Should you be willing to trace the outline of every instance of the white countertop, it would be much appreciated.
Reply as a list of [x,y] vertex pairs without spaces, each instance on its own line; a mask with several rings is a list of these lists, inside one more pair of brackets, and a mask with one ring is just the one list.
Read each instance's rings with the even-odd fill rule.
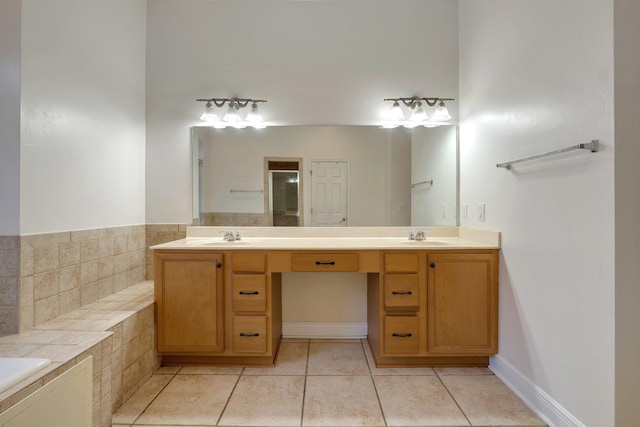
[[225,241],[220,237],[187,237],[187,238],[152,246],[151,249],[182,249],[205,250],[209,249],[224,250],[403,250],[430,249],[447,250],[470,249],[498,249],[497,245],[454,237],[429,237],[423,241],[409,240],[405,237],[244,237],[239,241]]

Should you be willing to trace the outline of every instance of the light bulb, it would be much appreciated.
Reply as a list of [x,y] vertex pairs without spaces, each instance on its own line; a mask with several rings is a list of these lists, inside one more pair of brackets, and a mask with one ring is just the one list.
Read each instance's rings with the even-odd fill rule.
[[410,119],[412,121],[422,121],[427,120],[428,117],[426,112],[423,107],[421,102],[419,102],[414,106]]
[[451,117],[443,101],[440,101],[440,102],[432,117],[433,122],[434,121],[445,121],[451,119]]
[[241,117],[238,113],[235,103],[234,104],[233,102],[229,104],[229,107],[227,112],[223,118],[225,122],[233,123],[241,121]]
[[398,122],[392,122],[388,121],[390,122],[383,122],[381,126],[386,129],[391,129],[396,128],[400,125],[399,124]]
[[218,121],[218,117],[215,111],[211,102],[207,102],[207,103],[201,116],[200,117],[201,120],[209,122]]
[[405,120],[405,116],[403,111],[402,110],[398,101],[395,101],[389,113],[389,119],[393,121],[396,121]]
[[263,122],[263,118],[259,112],[258,111],[258,107],[256,103],[253,103],[251,109],[247,115],[246,120],[248,122],[253,123],[259,123]]

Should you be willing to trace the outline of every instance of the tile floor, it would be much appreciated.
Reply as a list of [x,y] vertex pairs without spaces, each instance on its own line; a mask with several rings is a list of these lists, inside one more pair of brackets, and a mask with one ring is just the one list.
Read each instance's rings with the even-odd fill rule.
[[162,367],[112,416],[113,427],[148,426],[406,426],[517,426],[540,427],[546,425],[487,368],[375,368],[366,340],[300,340],[284,339],[274,368],[211,367]]

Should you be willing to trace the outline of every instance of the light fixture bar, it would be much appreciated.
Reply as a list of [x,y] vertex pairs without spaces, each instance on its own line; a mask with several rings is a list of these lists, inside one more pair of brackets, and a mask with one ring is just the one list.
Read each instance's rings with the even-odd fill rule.
[[406,107],[410,107],[414,106],[418,102],[423,101],[429,106],[435,106],[437,102],[446,101],[454,101],[454,98],[427,97],[424,98],[415,96],[417,97],[387,98],[383,100],[386,102],[402,102]]
[[239,107],[243,108],[247,106],[248,104],[252,103],[266,103],[266,100],[255,99],[239,98],[211,98],[207,99],[196,99],[197,102],[205,102],[214,103],[218,107],[223,107],[227,103],[231,104],[232,103],[236,103]]

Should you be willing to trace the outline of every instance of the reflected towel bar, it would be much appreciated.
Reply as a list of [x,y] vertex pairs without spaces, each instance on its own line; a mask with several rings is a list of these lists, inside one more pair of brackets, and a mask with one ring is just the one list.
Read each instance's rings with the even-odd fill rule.
[[238,190],[230,189],[230,193],[262,193],[265,191],[263,190]]
[[598,152],[599,140],[595,139],[590,142],[576,145],[540,154],[524,158],[502,163],[495,165],[499,168],[511,169],[511,165],[522,162],[539,159],[557,154],[563,153],[575,150],[584,149],[590,150],[592,152]]
[[433,185],[433,180],[427,180],[420,182],[411,184],[411,188],[415,188],[417,186],[425,184]]

